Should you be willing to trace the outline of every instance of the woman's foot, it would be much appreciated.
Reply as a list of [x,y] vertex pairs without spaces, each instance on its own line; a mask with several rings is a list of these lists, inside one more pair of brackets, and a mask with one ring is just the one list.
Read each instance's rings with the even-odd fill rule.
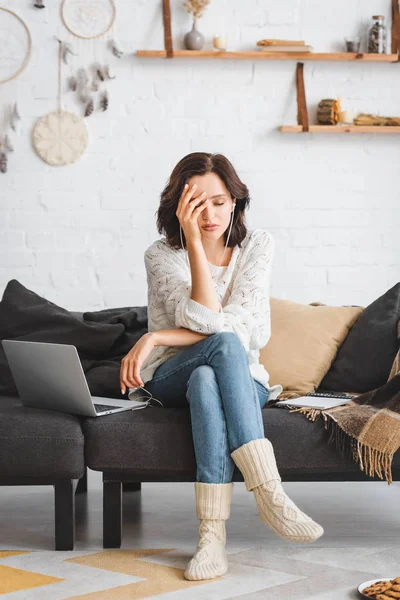
[[294,502],[290,499],[282,487],[281,480],[277,467],[272,444],[268,439],[263,438],[250,441],[237,449],[231,455],[242,474],[248,491],[253,491],[258,508],[260,519],[269,526],[282,538],[298,542],[312,542],[319,538],[324,532],[323,528],[298,508]]
[[225,548],[226,540],[225,520],[202,520],[199,529],[199,540],[196,551],[185,572],[184,577],[189,580],[196,580],[211,579],[222,575],[226,573],[228,569],[227,553]]
[[256,487],[252,490],[255,496],[259,514],[261,521],[268,525],[282,538],[297,542],[311,542],[316,540],[324,534],[324,529],[298,508],[292,500],[288,497],[279,480],[272,480]]
[[226,549],[226,532],[225,523],[230,515],[230,508],[233,486],[233,482],[220,484],[196,482],[195,487],[197,517],[200,521],[198,544],[195,553],[183,576],[189,580],[196,580],[211,579],[222,575],[228,571],[228,565]]

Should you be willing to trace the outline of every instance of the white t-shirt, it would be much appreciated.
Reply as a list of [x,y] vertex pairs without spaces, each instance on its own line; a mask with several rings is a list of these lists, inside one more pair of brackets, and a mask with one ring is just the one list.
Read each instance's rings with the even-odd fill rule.
[[[270,277],[275,244],[272,235],[265,229],[258,228],[248,231],[241,248],[237,244],[233,249],[229,265],[220,267],[208,263],[220,305],[220,311],[216,312],[197,302],[191,298],[191,273],[187,250],[173,248],[162,238],[154,242],[147,249],[144,256],[148,288],[148,331],[154,331],[184,327],[205,334],[229,331],[236,333],[247,353],[251,375],[269,389],[269,400],[276,399],[283,390],[280,384],[269,387],[269,373],[259,361],[259,350],[267,344],[271,334],[269,294]],[[186,347],[155,346],[143,363],[140,374],[144,384],[152,379],[155,370],[169,358]],[[130,388],[129,395],[134,393],[134,388]]]

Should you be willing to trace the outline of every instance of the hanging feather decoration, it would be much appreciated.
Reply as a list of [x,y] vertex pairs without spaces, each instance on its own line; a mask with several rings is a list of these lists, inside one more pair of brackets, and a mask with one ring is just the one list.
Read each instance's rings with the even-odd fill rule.
[[98,79],[102,82],[105,80],[105,74],[103,73],[103,69],[100,63],[96,63],[93,65],[93,69]]
[[10,152],[14,152],[14,148],[12,145],[9,137],[7,133],[4,137],[4,138],[0,144],[0,146],[3,146],[5,150],[6,151],[12,153]]
[[105,91],[101,94],[100,103],[100,107],[103,112],[107,110],[109,105],[109,100],[108,93],[109,92]]
[[118,46],[115,41],[116,40],[110,40],[109,45],[113,54],[118,58],[121,58],[124,54],[124,53]]
[[91,91],[96,92],[98,91],[100,83],[101,83],[96,75],[95,77],[94,75],[91,86]]
[[74,91],[74,92],[77,90],[78,84],[77,78],[75,76],[71,76],[68,81],[68,89]]
[[86,88],[89,82],[89,78],[85,68],[82,67],[78,69],[77,74],[78,85],[80,89]]
[[93,99],[90,99],[90,100],[87,106],[86,105],[85,115],[83,116],[88,117],[93,113],[94,109],[94,104]]
[[77,56],[77,54],[73,52],[70,44],[68,43],[62,43],[62,55],[63,61],[66,65],[70,64],[68,63],[69,55],[71,55]]
[[13,109],[10,120],[10,125],[14,132],[15,131],[17,130],[17,122],[21,120],[21,118],[18,111],[17,103],[15,103]]
[[80,101],[84,104],[86,104],[89,102],[90,98],[90,94],[88,89],[86,88],[82,88],[79,93],[79,97]]
[[14,152],[14,148],[11,143],[11,141],[7,133],[5,135],[0,137],[0,173],[6,173],[8,169],[8,160],[7,153]]
[[7,165],[8,161],[7,156],[5,152],[0,152],[0,172],[3,173],[7,173]]
[[111,73],[110,67],[109,65],[105,65],[104,70],[104,72],[107,78],[110,79],[114,79],[116,78],[115,74],[113,77]]

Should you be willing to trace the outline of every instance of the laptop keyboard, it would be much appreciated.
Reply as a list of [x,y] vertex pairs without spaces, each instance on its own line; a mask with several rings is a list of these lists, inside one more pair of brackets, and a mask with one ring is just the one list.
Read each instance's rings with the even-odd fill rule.
[[114,409],[118,408],[118,406],[106,405],[96,403],[94,405],[96,412],[101,412],[107,410]]

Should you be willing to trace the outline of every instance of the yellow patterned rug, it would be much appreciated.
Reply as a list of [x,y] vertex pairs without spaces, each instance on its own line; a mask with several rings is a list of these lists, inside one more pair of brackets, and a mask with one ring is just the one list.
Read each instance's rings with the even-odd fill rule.
[[223,577],[197,582],[185,581],[183,574],[192,553],[191,549],[178,548],[87,550],[66,552],[49,550],[19,551],[0,551],[0,600],[70,600],[74,599],[107,600],[132,600],[144,598],[154,598],[162,600],[247,600],[252,597],[267,600],[287,599],[301,600],[305,598],[337,600],[356,597],[358,584],[372,579],[399,576],[399,544],[394,536],[391,544],[375,548],[370,543],[366,548],[347,543],[345,547],[325,547],[284,544],[280,545],[266,543],[259,547],[243,548],[230,547],[228,552],[229,570]]
[[[0,551],[0,595],[2,599],[8,597],[18,600],[50,598],[59,599],[133,600],[152,597],[157,595],[189,589],[201,585],[206,585],[211,581],[192,582],[185,579],[183,575],[184,569],[164,565],[153,561],[165,553],[171,552],[175,549],[159,548],[160,549],[108,550],[96,552],[84,552]],[[219,577],[212,580],[213,583],[223,578]]]

